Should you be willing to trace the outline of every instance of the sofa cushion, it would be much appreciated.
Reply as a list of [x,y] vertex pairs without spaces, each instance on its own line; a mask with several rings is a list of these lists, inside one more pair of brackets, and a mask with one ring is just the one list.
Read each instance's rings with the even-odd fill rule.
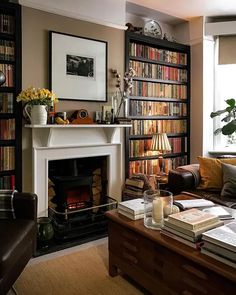
[[20,257],[24,257],[27,250],[28,249],[33,247],[33,243],[34,239],[30,239],[29,236],[35,236],[35,222],[31,220],[17,219],[13,220],[9,220],[1,220],[0,229],[1,244],[0,249],[0,280],[9,270],[17,265],[17,260],[18,262]]
[[221,190],[223,186],[223,180],[222,163],[226,163],[234,165],[236,165],[236,158],[226,158],[218,159],[214,158],[202,157],[199,156],[198,159],[200,166],[199,164],[200,179],[200,183],[198,187],[200,189],[205,189],[217,191],[221,191]]
[[222,163],[223,179],[223,187],[221,192],[221,196],[236,199],[236,166],[228,164]]

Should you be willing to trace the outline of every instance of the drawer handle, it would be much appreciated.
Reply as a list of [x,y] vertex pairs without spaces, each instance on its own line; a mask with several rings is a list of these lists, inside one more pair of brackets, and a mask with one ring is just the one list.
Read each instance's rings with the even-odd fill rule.
[[122,253],[123,257],[132,263],[137,264],[138,263],[138,259],[135,257],[124,251]]
[[183,267],[182,268],[188,272],[200,278],[201,279],[206,280],[208,279],[206,274],[200,271],[194,267],[190,265],[185,264],[181,266]]
[[138,252],[138,248],[137,247],[133,245],[128,242],[124,241],[122,244],[124,247],[125,248],[133,252]]

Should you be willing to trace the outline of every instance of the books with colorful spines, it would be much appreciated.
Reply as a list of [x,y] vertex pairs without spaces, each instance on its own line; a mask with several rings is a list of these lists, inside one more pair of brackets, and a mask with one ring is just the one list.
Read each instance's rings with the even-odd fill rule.
[[199,229],[208,225],[215,223],[219,220],[218,216],[213,215],[209,213],[201,211],[201,210],[195,208],[184,211],[176,213],[169,215],[168,222],[169,220],[169,222],[190,230]]
[[205,249],[202,246],[201,250],[201,254],[202,253],[217,260],[234,268],[236,268],[236,263],[228,259],[214,253],[210,251]]
[[133,215],[142,214],[144,213],[144,199],[142,198],[137,198],[135,199],[129,200],[121,202],[118,205],[118,212],[121,208],[121,210],[128,212]]
[[195,238],[202,235],[202,233],[206,231],[220,226],[224,224],[222,220],[221,222],[220,220],[216,222],[205,226],[200,228],[201,229],[195,229],[193,230],[187,229],[170,222],[168,221],[170,220],[166,219],[164,221],[164,225],[176,231],[180,232],[193,238]]
[[204,249],[213,253],[217,255],[219,255],[227,259],[231,260],[236,263],[236,252],[230,250],[220,246],[212,243],[210,242],[204,241],[203,249]]
[[234,221],[214,229],[212,229],[203,233],[202,236],[203,241],[207,241],[233,251],[236,251],[236,221]]
[[132,214],[126,211],[119,208],[118,211],[119,214],[123,215],[128,218],[134,220],[138,220],[144,218],[144,213],[138,214]]
[[193,242],[182,237],[176,235],[168,231],[162,229],[162,230],[159,232],[163,235],[171,238],[191,247],[199,250],[203,244],[203,242],[201,241]]

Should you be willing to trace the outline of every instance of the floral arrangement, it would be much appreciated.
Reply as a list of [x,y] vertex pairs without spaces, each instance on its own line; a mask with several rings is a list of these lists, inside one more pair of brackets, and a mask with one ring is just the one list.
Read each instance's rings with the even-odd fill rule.
[[47,89],[43,88],[39,88],[29,87],[28,89],[24,90],[21,91],[17,97],[17,102],[19,102],[21,101],[26,104],[31,105],[51,105],[59,101],[58,100],[58,99],[54,93]]
[[112,69],[112,72],[114,76],[116,79],[116,87],[118,88],[121,98],[120,104],[117,111],[116,116],[117,117],[118,117],[122,104],[126,103],[125,102],[125,99],[130,95],[133,85],[133,78],[136,74],[135,70],[131,67],[130,67],[128,71],[129,72],[125,72],[124,77],[124,88],[122,91],[121,86],[121,76],[116,69]]

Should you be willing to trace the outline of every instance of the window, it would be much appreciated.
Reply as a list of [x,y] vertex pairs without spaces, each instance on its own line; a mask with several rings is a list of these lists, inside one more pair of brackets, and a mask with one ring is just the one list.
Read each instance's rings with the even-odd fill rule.
[[[215,46],[215,89],[214,106],[214,110],[225,109],[227,105],[225,101],[230,98],[236,98],[236,88],[235,84],[236,82],[235,78],[236,76],[236,54],[235,50],[236,46],[236,36],[225,36],[223,37],[219,37],[216,39]],[[221,150],[228,149],[232,148],[232,144],[236,145],[236,134],[229,136],[221,134],[214,136],[214,150]],[[225,125],[221,121],[224,115],[214,118],[214,130]],[[232,44],[234,49],[231,54],[231,46]]]

